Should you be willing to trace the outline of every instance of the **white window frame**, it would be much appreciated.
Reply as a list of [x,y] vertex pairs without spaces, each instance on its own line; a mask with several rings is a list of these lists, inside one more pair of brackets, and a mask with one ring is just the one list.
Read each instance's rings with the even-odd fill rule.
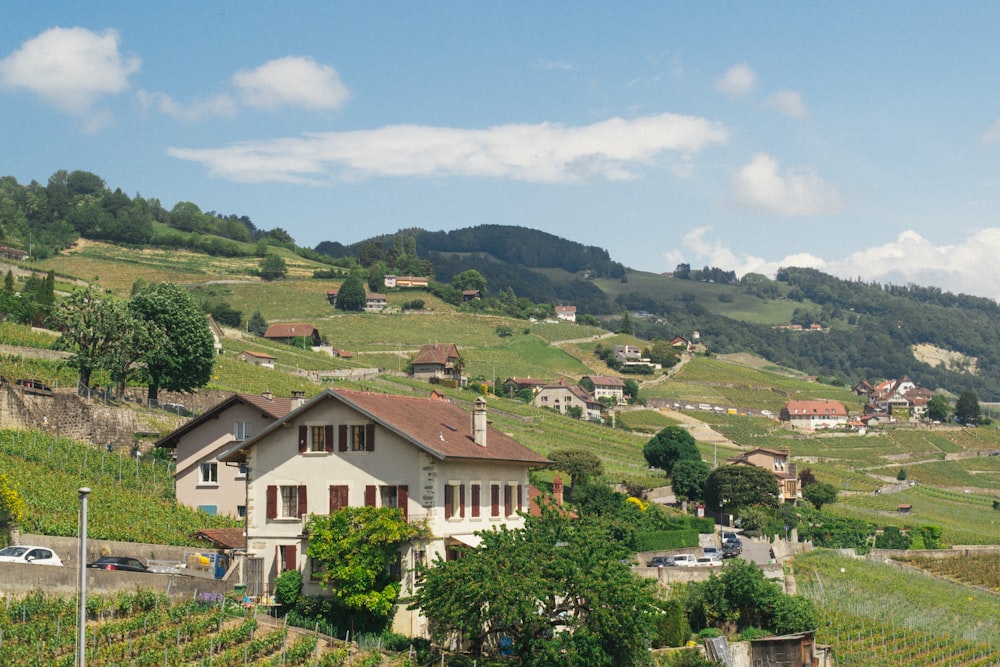
[[278,496],[277,519],[299,519],[298,510],[299,505],[298,494],[299,485],[282,485],[278,487]]
[[218,486],[218,462],[214,461],[208,461],[200,463],[199,467],[199,477],[198,486]]
[[251,422],[247,420],[234,420],[233,435],[235,441],[243,441],[248,439],[251,437],[252,429]]

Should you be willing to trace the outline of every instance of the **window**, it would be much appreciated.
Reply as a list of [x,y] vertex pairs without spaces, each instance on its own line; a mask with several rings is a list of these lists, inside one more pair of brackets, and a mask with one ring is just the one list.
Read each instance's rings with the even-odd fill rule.
[[235,440],[239,441],[248,440],[251,436],[251,426],[250,422],[242,420],[236,420],[234,423],[234,430],[233,432]]
[[490,487],[491,497],[491,518],[497,518],[500,516],[500,485],[497,483],[492,483]]
[[308,514],[306,491],[306,486],[277,486],[271,485],[266,488],[266,513],[267,519],[295,519]]
[[246,518],[246,505],[238,505],[237,508],[237,514],[239,518]]
[[371,423],[369,424],[357,424],[353,425],[341,424],[339,427],[339,451],[344,452],[374,452],[375,429],[375,425]]
[[458,482],[448,482],[444,488],[445,519],[457,519],[464,518],[465,514],[465,486]]
[[275,563],[277,572],[280,573],[290,570],[297,570],[297,549],[295,545],[279,545],[277,548],[276,561]]
[[211,516],[216,516],[218,513],[218,509],[217,505],[198,505],[197,510]]
[[369,485],[365,487],[365,495],[364,502],[365,506],[398,508],[402,510],[404,520],[408,520],[408,485],[393,485],[379,486]]
[[480,517],[481,506],[481,499],[480,495],[481,487],[480,483],[472,483],[470,486],[470,495],[471,517],[475,519]]
[[509,484],[504,486],[504,517],[510,517],[513,513],[513,501],[512,488]]
[[207,462],[201,464],[199,470],[199,484],[217,484],[218,482],[217,476],[218,468],[218,464],[215,462]]
[[339,510],[349,506],[349,487],[346,485],[329,485],[329,510],[331,514]]
[[333,451],[333,429],[332,425],[299,425],[299,453],[324,453]]
[[240,463],[236,477],[238,479],[246,477],[248,466],[246,463]]

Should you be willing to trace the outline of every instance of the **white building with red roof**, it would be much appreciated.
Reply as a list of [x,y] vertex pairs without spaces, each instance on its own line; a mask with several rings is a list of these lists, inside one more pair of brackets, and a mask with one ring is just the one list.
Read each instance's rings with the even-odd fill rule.
[[801,401],[789,401],[782,409],[779,417],[780,421],[788,422],[792,427],[811,431],[819,429],[839,428],[848,424],[848,414],[846,409],[840,402],[829,400],[803,400]]

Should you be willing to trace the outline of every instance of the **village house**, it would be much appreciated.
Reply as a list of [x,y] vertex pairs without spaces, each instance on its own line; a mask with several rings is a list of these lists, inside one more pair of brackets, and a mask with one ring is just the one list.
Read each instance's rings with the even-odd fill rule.
[[[310,514],[328,514],[345,507],[373,506],[399,508],[407,521],[424,525],[430,536],[402,543],[392,569],[401,581],[401,598],[409,597],[417,586],[416,569],[439,558],[452,559],[458,546],[479,546],[477,531],[503,527],[514,529],[524,526],[519,512],[529,508],[529,471],[550,464],[548,460],[489,425],[485,398],[477,398],[471,415],[436,392],[431,398],[328,389],[252,438],[235,444],[219,458],[230,465],[245,465],[250,472],[246,477],[248,557],[243,571],[249,595],[271,591],[276,575],[294,569],[303,573],[303,594],[316,595],[324,593],[312,576],[314,564],[307,555],[310,537],[305,529]],[[426,619],[398,603],[392,629],[410,636],[427,636]]]
[[727,459],[727,463],[733,465],[750,465],[771,471],[777,479],[782,502],[794,504],[801,498],[801,482],[797,475],[797,466],[789,461],[789,454],[787,450],[781,450],[765,448],[758,448]]
[[249,350],[244,350],[236,355],[236,359],[243,362],[266,368],[273,369],[276,359],[276,357],[260,352]]
[[155,442],[154,446],[172,450],[175,463],[175,494],[178,503],[210,514],[243,517],[246,510],[245,467],[225,465],[217,459],[220,452],[263,431],[265,427],[287,414],[295,407],[305,403],[304,395],[297,393],[291,398],[283,398],[267,392],[260,395],[235,393]]
[[[888,380],[872,385],[863,380],[852,389],[859,395],[867,396],[867,400],[864,410],[865,414],[880,415],[888,415],[891,420],[905,420],[922,417],[926,412],[927,403],[934,394],[931,390],[919,386],[904,374],[901,378]],[[872,389],[866,393],[862,393],[868,386]]]
[[589,384],[593,388],[589,391],[598,401],[604,397],[612,399],[616,405],[623,405],[626,403],[624,391],[624,382],[621,377],[598,375],[589,375],[581,378],[581,384],[585,386]]
[[12,248],[12,247],[0,245],[0,259],[4,259],[18,261],[22,261],[28,258],[28,253],[24,250]]
[[411,363],[412,369],[412,377],[417,380],[432,381],[448,380],[461,384],[462,360],[458,347],[454,344],[428,344],[422,346],[418,353]]
[[298,338],[309,338],[312,346],[321,346],[322,340],[319,331],[314,325],[306,323],[288,323],[284,324],[273,324],[269,326],[265,333],[264,338],[277,342],[288,344],[295,344]]
[[577,311],[576,306],[566,305],[555,305],[555,312],[557,320],[562,320],[570,322],[576,322],[576,313]]
[[826,400],[805,400],[801,401],[789,401],[782,409],[779,416],[780,421],[787,422],[791,427],[811,431],[822,429],[835,428],[846,425],[848,421],[848,413],[842,404],[836,401]]
[[504,396],[510,397],[524,389],[530,389],[533,394],[537,394],[548,382],[540,378],[522,377],[512,377],[507,379],[501,384],[500,391]]
[[412,276],[404,276],[386,275],[384,278],[384,285],[388,288],[427,288],[430,280],[426,277]]
[[572,385],[566,382],[565,378],[561,378],[558,382],[546,385],[540,389],[531,402],[533,406],[553,409],[565,415],[569,408],[577,407],[581,409],[583,418],[589,421],[599,421],[604,407],[597,399],[584,388],[578,385]]
[[387,307],[387,298],[385,294],[375,293],[368,293],[366,296],[365,312],[381,312]]

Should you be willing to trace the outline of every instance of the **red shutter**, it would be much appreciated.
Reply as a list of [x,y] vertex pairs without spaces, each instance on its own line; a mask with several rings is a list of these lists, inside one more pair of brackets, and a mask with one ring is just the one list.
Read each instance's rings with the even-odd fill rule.
[[377,487],[373,485],[367,485],[365,488],[365,506],[370,506],[372,507],[376,506]]
[[288,545],[284,547],[285,553],[285,567],[286,571],[291,570],[297,570],[297,550],[295,545]]
[[347,425],[341,424],[338,428],[338,448],[340,452],[346,452],[348,443],[348,432]]
[[266,516],[268,520],[277,518],[277,486],[269,485],[266,490]]
[[477,519],[480,515],[480,505],[481,501],[480,496],[480,484],[472,484],[470,488],[471,502],[471,516]]
[[329,487],[330,505],[330,513],[331,513],[349,506],[348,503],[348,491],[349,487],[346,485],[332,485]]
[[523,485],[518,484],[517,489],[517,509],[519,512],[522,511],[522,493]]
[[366,425],[365,438],[365,446],[367,452],[373,452],[375,447],[375,425],[373,424]]
[[298,428],[298,449],[299,453],[307,452],[308,429],[306,425],[300,425]]
[[446,483],[444,489],[444,511],[445,519],[450,519],[452,516],[452,511],[454,500],[453,495],[453,487],[449,484]]
[[491,485],[491,516],[495,517],[499,516],[500,490],[499,485]]
[[297,490],[298,502],[298,516],[301,517],[308,514],[307,503],[307,494],[305,485],[300,485]]
[[408,521],[408,485],[399,485],[397,489],[397,496],[398,504],[402,511],[405,522]]
[[325,425],[325,451],[328,453],[332,453],[334,444],[333,443],[333,425]]
[[465,488],[464,484],[459,486],[459,506],[460,508],[459,515],[461,518],[465,518],[465,509],[466,505]]
[[512,500],[512,491],[510,485],[504,484],[504,517],[511,516],[513,513]]

